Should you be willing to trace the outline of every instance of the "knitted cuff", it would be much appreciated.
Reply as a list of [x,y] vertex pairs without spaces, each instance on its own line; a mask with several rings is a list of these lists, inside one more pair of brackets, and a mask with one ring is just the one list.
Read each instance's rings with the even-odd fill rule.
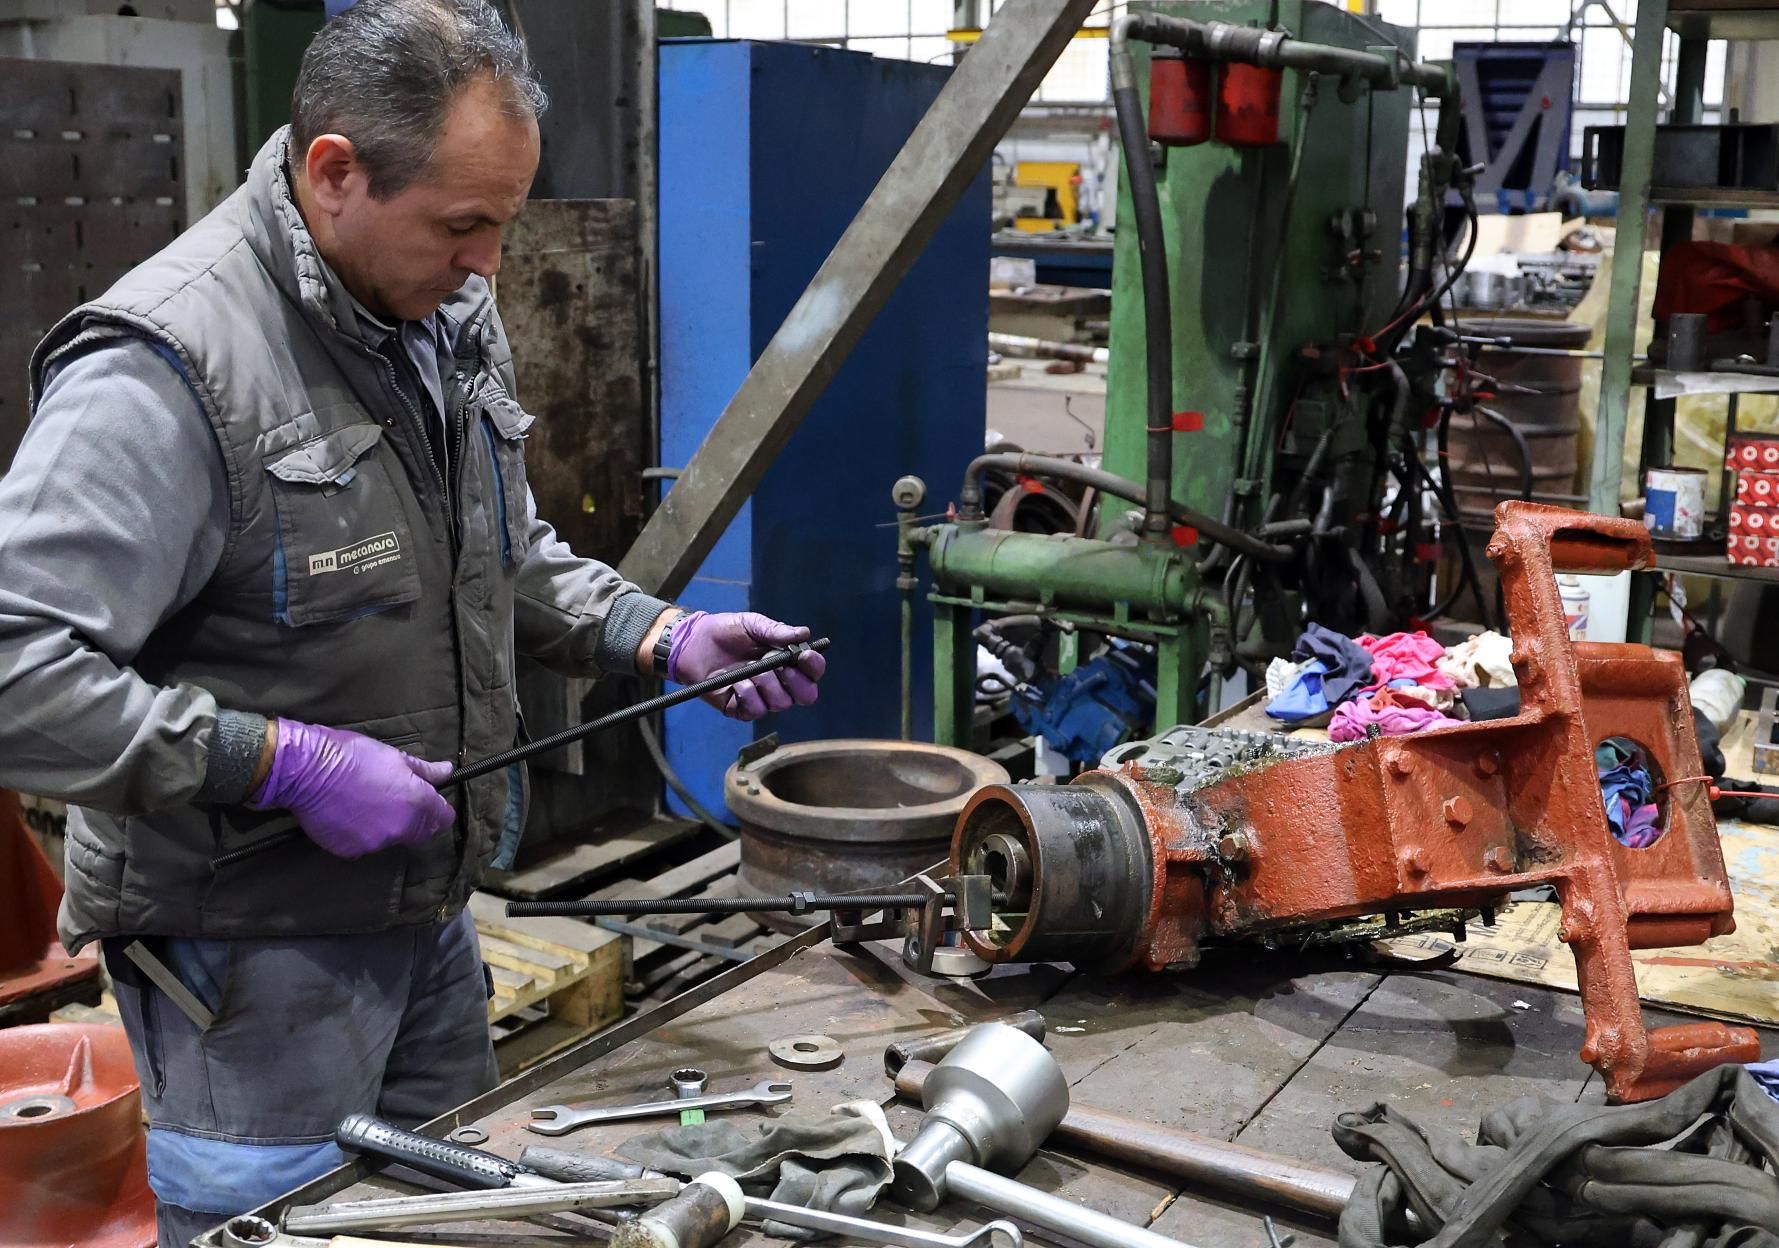
[[219,709],[211,737],[205,778],[193,800],[200,803],[227,805],[245,802],[263,750],[267,729],[267,718],[256,714]]
[[656,619],[673,604],[633,590],[614,599],[609,607],[594,658],[599,669],[606,672],[634,673],[638,670],[636,654]]

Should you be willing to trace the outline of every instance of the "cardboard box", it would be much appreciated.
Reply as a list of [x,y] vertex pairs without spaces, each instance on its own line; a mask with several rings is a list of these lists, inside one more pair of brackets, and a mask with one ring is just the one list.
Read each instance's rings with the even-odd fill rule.
[[[1779,506],[1752,506],[1738,502],[1731,510],[1728,529],[1727,556],[1730,562],[1750,566],[1779,567]],[[1763,476],[1779,474],[1753,474]]]
[[1728,442],[1726,449],[1726,467],[1734,469],[1752,469],[1764,471],[1779,471],[1779,434],[1747,433],[1737,433]]

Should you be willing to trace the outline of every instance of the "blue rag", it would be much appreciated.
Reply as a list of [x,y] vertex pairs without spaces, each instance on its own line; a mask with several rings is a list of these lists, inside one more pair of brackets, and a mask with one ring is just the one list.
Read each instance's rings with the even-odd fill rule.
[[1324,666],[1320,660],[1312,659],[1304,662],[1289,686],[1266,707],[1266,715],[1289,722],[1297,722],[1327,714],[1331,708],[1324,691]]

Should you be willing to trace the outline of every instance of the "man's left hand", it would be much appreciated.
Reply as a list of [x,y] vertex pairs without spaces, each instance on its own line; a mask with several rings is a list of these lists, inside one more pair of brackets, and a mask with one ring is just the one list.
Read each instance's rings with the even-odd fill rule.
[[[810,640],[809,628],[789,625],[754,612],[713,614],[694,612],[675,622],[668,663],[668,678],[683,685],[696,683],[785,647]],[[814,704],[817,699],[817,684],[827,666],[823,654],[806,650],[794,664],[740,682],[724,690],[706,695],[704,699],[725,715],[743,721],[752,721],[769,712]]]

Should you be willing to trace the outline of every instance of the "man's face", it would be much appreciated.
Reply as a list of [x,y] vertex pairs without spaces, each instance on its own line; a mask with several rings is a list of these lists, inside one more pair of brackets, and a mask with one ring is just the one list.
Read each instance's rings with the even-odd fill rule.
[[473,273],[491,278],[499,268],[503,228],[523,207],[539,160],[539,136],[535,119],[507,114],[492,79],[465,88],[452,108],[428,172],[387,200],[372,199],[364,171],[348,158],[343,174],[325,160],[318,168],[312,144],[309,167],[312,194],[328,221],[327,237],[317,234],[323,253],[355,296],[376,314],[400,320],[425,319]]

